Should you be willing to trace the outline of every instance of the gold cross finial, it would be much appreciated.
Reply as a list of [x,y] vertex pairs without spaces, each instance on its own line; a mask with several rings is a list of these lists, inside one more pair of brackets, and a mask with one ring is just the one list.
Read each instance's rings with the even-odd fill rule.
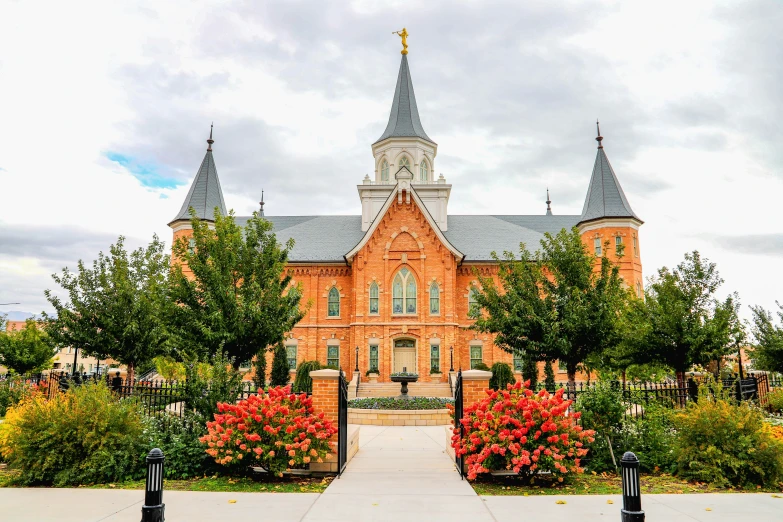
[[405,27],[400,31],[394,32],[391,34],[395,34],[400,35],[403,47],[401,54],[406,55],[408,54],[408,50],[407,37],[409,35]]

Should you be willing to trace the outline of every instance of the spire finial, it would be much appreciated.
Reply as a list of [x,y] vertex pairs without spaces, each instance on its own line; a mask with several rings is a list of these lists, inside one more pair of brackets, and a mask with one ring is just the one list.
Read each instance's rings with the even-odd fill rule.
[[549,191],[548,187],[546,191],[547,193],[547,201],[546,199],[547,207],[547,215],[552,215],[551,205],[550,194],[549,196]]
[[264,191],[262,188],[262,194],[260,203],[260,216],[264,216]]
[[400,31],[396,31],[391,34],[396,34],[400,36],[402,41],[403,49],[401,50],[401,54],[403,55],[407,55],[408,53],[407,47],[408,49],[407,38],[408,34],[406,28],[404,28]]
[[208,141],[207,139],[208,147],[207,151],[212,151],[212,144],[214,143],[213,136],[213,123],[211,123],[210,128],[210,133]]
[[601,136],[599,122],[597,119],[596,123],[597,129],[597,135],[596,140],[598,143],[598,149],[602,149],[603,147],[602,143],[603,137]]

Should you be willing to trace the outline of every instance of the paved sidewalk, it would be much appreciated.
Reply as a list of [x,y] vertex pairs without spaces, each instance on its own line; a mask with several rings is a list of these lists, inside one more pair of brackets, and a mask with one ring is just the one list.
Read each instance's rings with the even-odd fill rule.
[[[363,521],[415,521],[588,522],[619,521],[621,499],[619,495],[478,497],[466,481],[461,481],[451,461],[444,452],[446,442],[443,427],[384,427],[362,426],[359,450],[340,480],[334,480],[324,493],[234,493],[164,492],[168,522],[212,522],[226,520],[260,520],[278,522]],[[0,519],[4,522],[139,522],[143,491],[68,489],[6,489],[0,489]],[[783,522],[783,498],[775,498],[768,494],[693,494],[689,495],[643,495],[643,506],[648,522]]]

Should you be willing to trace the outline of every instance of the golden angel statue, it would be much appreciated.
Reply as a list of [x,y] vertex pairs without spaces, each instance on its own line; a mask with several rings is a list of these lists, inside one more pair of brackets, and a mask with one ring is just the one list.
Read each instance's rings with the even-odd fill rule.
[[396,34],[400,36],[402,41],[403,48],[401,52],[401,54],[405,55],[409,53],[408,52],[407,47],[408,49],[407,39],[408,33],[405,27],[400,31],[394,32],[391,34]]

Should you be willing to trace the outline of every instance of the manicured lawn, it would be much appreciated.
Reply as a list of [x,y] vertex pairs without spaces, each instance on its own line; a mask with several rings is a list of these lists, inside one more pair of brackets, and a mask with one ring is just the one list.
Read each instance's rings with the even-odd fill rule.
[[[320,478],[304,477],[288,477],[278,478],[264,476],[258,481],[248,478],[237,478],[217,476],[212,476],[186,480],[165,480],[164,489],[168,491],[196,491],[219,492],[265,492],[288,493],[322,493],[334,478],[331,477]],[[121,483],[78,486],[93,489],[121,489],[144,490],[145,484],[144,480]],[[16,487],[14,480],[15,473],[5,468],[0,468],[0,487]]]
[[[480,495],[554,495],[573,494],[608,495],[621,494],[621,478],[615,474],[595,474],[587,473],[572,477],[568,481],[562,483],[550,481],[543,477],[534,479],[531,485],[525,485],[518,477],[485,477],[481,476],[471,483],[475,491]],[[770,489],[756,488],[745,490],[720,488],[704,483],[691,483],[666,474],[641,475],[641,488],[643,494],[723,493],[732,492],[767,492],[780,493],[781,489]]]

